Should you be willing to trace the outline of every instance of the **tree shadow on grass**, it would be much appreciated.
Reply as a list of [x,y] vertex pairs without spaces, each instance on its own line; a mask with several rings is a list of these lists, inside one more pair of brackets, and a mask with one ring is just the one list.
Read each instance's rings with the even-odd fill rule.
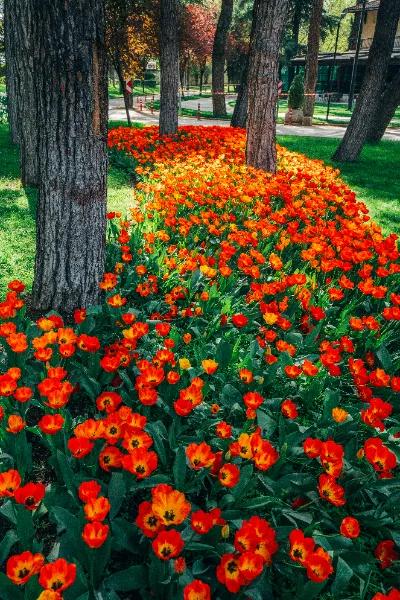
[[28,205],[31,215],[34,220],[36,220],[37,202],[37,189],[28,187],[25,187],[24,189],[28,201]]
[[27,200],[28,208],[30,215],[34,219],[36,214],[37,198],[37,189],[29,187],[19,187],[20,175],[19,151],[17,146],[12,143],[7,125],[1,123],[0,128],[0,215],[1,223],[11,213],[15,213],[19,210],[22,217],[24,209],[16,204],[19,200],[22,200],[25,194]]
[[[31,219],[35,220],[37,199],[37,194],[36,189],[28,188],[17,190],[1,188],[1,180],[0,182],[0,227],[4,229],[5,222],[11,219],[18,218],[22,220]],[[24,207],[19,202],[24,199],[25,194],[28,206]]]

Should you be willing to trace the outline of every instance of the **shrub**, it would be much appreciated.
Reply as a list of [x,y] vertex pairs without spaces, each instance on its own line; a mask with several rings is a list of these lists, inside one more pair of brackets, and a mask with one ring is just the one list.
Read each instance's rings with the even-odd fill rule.
[[145,78],[146,86],[149,88],[155,88],[157,84],[157,79],[155,73],[151,71],[146,71],[145,74]]
[[382,598],[398,581],[400,525],[398,518],[399,394],[399,256],[394,235],[385,238],[333,169],[279,147],[279,172],[274,176],[244,166],[244,134],[238,129],[187,127],[168,140],[159,140],[156,128],[137,130],[120,128],[110,132],[109,147],[125,149],[136,163],[139,182],[129,220],[110,213],[107,270],[100,285],[105,294],[103,305],[75,311],[71,325],[54,313],[32,322],[25,313],[23,284],[14,280],[0,310],[4,368],[0,378],[2,401],[0,476],[1,518],[8,524],[0,547],[7,571],[0,575],[0,589],[3,598],[57,598],[39,591],[57,589],[66,599],[87,598],[89,593],[106,598],[266,598]]
[[300,109],[303,107],[304,99],[304,80],[302,74],[297,74],[293,79],[289,89],[288,96],[288,108],[295,109]]

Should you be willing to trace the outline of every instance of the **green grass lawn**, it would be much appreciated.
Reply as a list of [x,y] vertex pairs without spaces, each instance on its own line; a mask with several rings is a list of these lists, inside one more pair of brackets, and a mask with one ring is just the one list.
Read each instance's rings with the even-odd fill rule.
[[[352,113],[348,111],[346,105],[342,103],[331,103],[330,107],[329,124],[334,125],[345,125],[350,119]],[[326,123],[327,103],[318,102],[315,104],[314,117],[314,124],[321,124]],[[278,119],[278,123],[283,123],[283,115],[287,110],[287,100],[280,99],[279,104],[279,110],[280,116]],[[394,118],[391,123],[391,127],[400,127],[400,107],[396,112]],[[232,111],[235,105],[235,100],[228,100],[227,105]],[[212,113],[202,112],[202,116],[212,117]],[[348,120],[343,120],[344,117]]]
[[[9,280],[19,277],[31,286],[33,274],[35,238],[34,216],[36,197],[35,190],[23,189],[19,177],[18,149],[10,143],[7,126],[0,124],[0,296],[2,296]],[[358,198],[366,203],[374,219],[380,223],[386,233],[395,232],[400,235],[400,183],[396,175],[400,161],[400,143],[384,141],[377,146],[365,147],[359,163],[336,165],[341,169],[343,178],[357,194]],[[129,172],[110,165],[108,183],[108,208],[124,213],[130,205],[132,197],[132,188]],[[281,136],[278,141],[290,149],[303,153],[313,158],[319,158],[330,164],[334,164],[331,160],[332,154],[337,145],[337,140],[320,138],[285,136]],[[127,125],[123,122],[112,122],[109,126]]]
[[372,216],[382,227],[385,233],[396,232],[400,237],[400,181],[398,175],[400,160],[400,143],[386,140],[382,141],[377,145],[369,145],[364,148],[360,160],[356,163],[336,163],[330,159],[338,144],[338,139],[332,139],[309,137],[279,136],[278,141],[289,149],[295,151],[300,152],[312,158],[318,158],[340,169],[342,178],[356,193],[358,198],[366,203]]
[[[330,122],[335,117],[345,117],[349,119],[351,116],[351,111],[348,110],[346,104],[342,103],[337,103],[333,102],[330,106]],[[315,106],[314,115],[317,119],[325,120],[327,109],[327,103],[316,102]],[[280,100],[279,105],[280,111],[287,111],[287,100]],[[400,108],[396,111],[394,119],[399,121],[400,117]]]
[[[146,95],[159,94],[160,90],[158,84],[154,87],[149,87],[145,86],[144,91],[142,85],[135,85],[132,92],[134,96],[141,96]],[[111,82],[108,87],[109,98],[122,98],[122,93],[121,95],[119,84],[113,85]]]
[[[0,288],[0,301],[4,293],[7,283],[14,278],[19,278],[30,286],[33,278],[35,243],[35,232],[34,217],[36,198],[36,191],[32,189],[24,189],[21,184],[20,179],[18,151],[16,147],[10,143],[7,126],[0,123]],[[116,210],[125,213],[131,204],[132,196],[132,187],[130,177],[126,171],[110,166],[108,181],[108,210]]]

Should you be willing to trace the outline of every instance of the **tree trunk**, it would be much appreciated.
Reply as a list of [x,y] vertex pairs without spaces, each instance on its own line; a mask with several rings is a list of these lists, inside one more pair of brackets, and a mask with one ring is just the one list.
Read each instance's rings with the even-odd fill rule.
[[179,70],[179,80],[180,92],[183,99],[185,96],[186,80],[185,82],[186,76],[187,63],[189,59],[187,55],[183,55],[183,57],[181,53],[180,57]]
[[12,142],[17,144],[20,140],[20,112],[19,105],[21,81],[20,83],[21,69],[21,64],[19,64],[19,39],[21,31],[20,23],[20,19],[16,19],[16,13],[19,15],[21,4],[20,0],[4,0],[4,37],[5,55],[6,77],[7,92],[8,112],[8,118]]
[[33,308],[42,313],[52,309],[69,313],[76,307],[85,307],[100,301],[99,282],[103,276],[105,252],[107,155],[106,150],[107,122],[107,71],[104,42],[104,6],[102,0],[36,0],[34,14],[37,26],[36,43],[39,50],[39,59],[36,71],[38,110],[41,126],[39,133],[40,179],[37,212],[37,239],[35,273],[33,289]]
[[250,42],[248,86],[248,109],[246,159],[247,164],[267,171],[276,172],[276,106],[278,95],[278,87],[279,57],[282,34],[287,15],[289,0],[256,0],[254,5],[252,34]]
[[176,133],[178,129],[179,91],[179,63],[178,10],[178,0],[161,0],[160,8],[160,106],[159,127],[160,135],[168,135]]
[[202,93],[203,85],[203,80],[204,76],[205,66],[200,66],[199,73],[199,94],[201,97]]
[[[299,44],[299,38],[301,21],[302,9],[302,3],[298,0],[294,4],[292,23],[292,29],[293,49],[289,59],[297,55]],[[295,75],[295,68],[292,64],[290,59],[289,61],[288,70],[288,89],[292,82]]]
[[188,62],[186,68],[186,90],[189,91],[190,87],[190,59],[189,57]]
[[21,174],[22,184],[28,186],[38,186],[39,182],[38,147],[38,133],[40,125],[38,119],[36,97],[36,84],[34,76],[35,65],[38,58],[37,48],[34,42],[34,30],[35,24],[33,18],[33,0],[26,0],[21,3],[23,7],[23,12],[21,15],[22,28],[16,28],[21,30],[20,51],[24,65],[22,83],[20,110],[21,127],[20,136]]
[[123,71],[121,61],[119,56],[116,56],[114,60],[114,66],[117,73],[118,78],[120,87],[121,88],[124,100],[124,104],[126,113],[128,126],[131,127],[132,123],[131,122],[130,114],[129,110],[130,106],[130,100],[129,95],[126,89],[126,85],[125,80],[123,75]]
[[33,29],[34,25],[32,17],[32,0],[7,0],[5,4],[5,23],[6,29],[5,34],[8,70],[7,85],[9,89],[9,116],[11,135],[14,142],[20,143],[21,177],[23,185],[37,186],[38,182],[38,155],[37,144],[38,124],[35,97],[36,89],[33,72],[37,54],[33,38],[34,33]]
[[213,113],[214,117],[224,117],[227,115],[224,90],[224,80],[225,68],[226,48],[228,36],[232,18],[233,8],[233,0],[222,0],[221,9],[216,29],[213,46],[212,55],[212,93]]
[[313,0],[312,11],[311,13],[308,37],[308,44],[306,66],[306,75],[304,89],[305,93],[303,113],[304,114],[303,125],[312,125],[314,111],[316,87],[318,74],[318,57],[320,37],[320,32],[323,8],[323,0]]
[[368,135],[368,127],[366,126],[377,112],[381,94],[390,61],[400,14],[400,2],[396,0],[381,0],[378,11],[374,38],[370,49],[364,78],[354,111],[345,135],[333,157],[336,161],[357,161]]
[[377,110],[371,121],[368,134],[367,141],[376,143],[381,140],[394,115],[397,108],[400,104],[400,68],[391,82],[386,87],[380,98]]
[[247,63],[245,68],[243,71],[240,84],[237,98],[233,113],[231,120],[231,126],[244,128],[246,127],[248,108],[248,58]]
[[[237,127],[246,128],[248,111],[248,82],[249,60],[249,53],[246,54],[245,63],[242,73],[237,99],[231,121],[231,127]],[[250,35],[250,39],[252,39],[254,35],[254,29],[255,25],[254,12],[252,14],[252,25]]]
[[358,12],[354,13],[354,17],[352,22],[349,36],[348,43],[349,50],[355,50],[356,48],[359,28],[361,16],[361,12],[362,0],[356,0],[356,6],[360,9]]

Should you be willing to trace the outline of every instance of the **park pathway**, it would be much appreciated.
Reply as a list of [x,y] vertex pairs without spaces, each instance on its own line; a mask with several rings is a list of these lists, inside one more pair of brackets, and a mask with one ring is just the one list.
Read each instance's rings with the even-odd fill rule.
[[[316,125],[308,127],[302,126],[277,124],[277,134],[282,135],[305,136],[327,138],[340,138],[344,135],[346,128],[342,126],[324,125]],[[196,117],[182,116],[179,119],[179,125],[222,126],[230,126],[229,120],[208,119],[206,118],[197,119]],[[131,120],[146,125],[151,125],[158,124],[158,113],[155,111],[153,115],[150,110],[144,108],[142,112],[136,108],[130,110]],[[121,98],[110,99],[109,108],[109,121],[126,121],[126,115],[124,106]],[[394,128],[388,128],[384,136],[384,139],[400,142],[400,129]]]

